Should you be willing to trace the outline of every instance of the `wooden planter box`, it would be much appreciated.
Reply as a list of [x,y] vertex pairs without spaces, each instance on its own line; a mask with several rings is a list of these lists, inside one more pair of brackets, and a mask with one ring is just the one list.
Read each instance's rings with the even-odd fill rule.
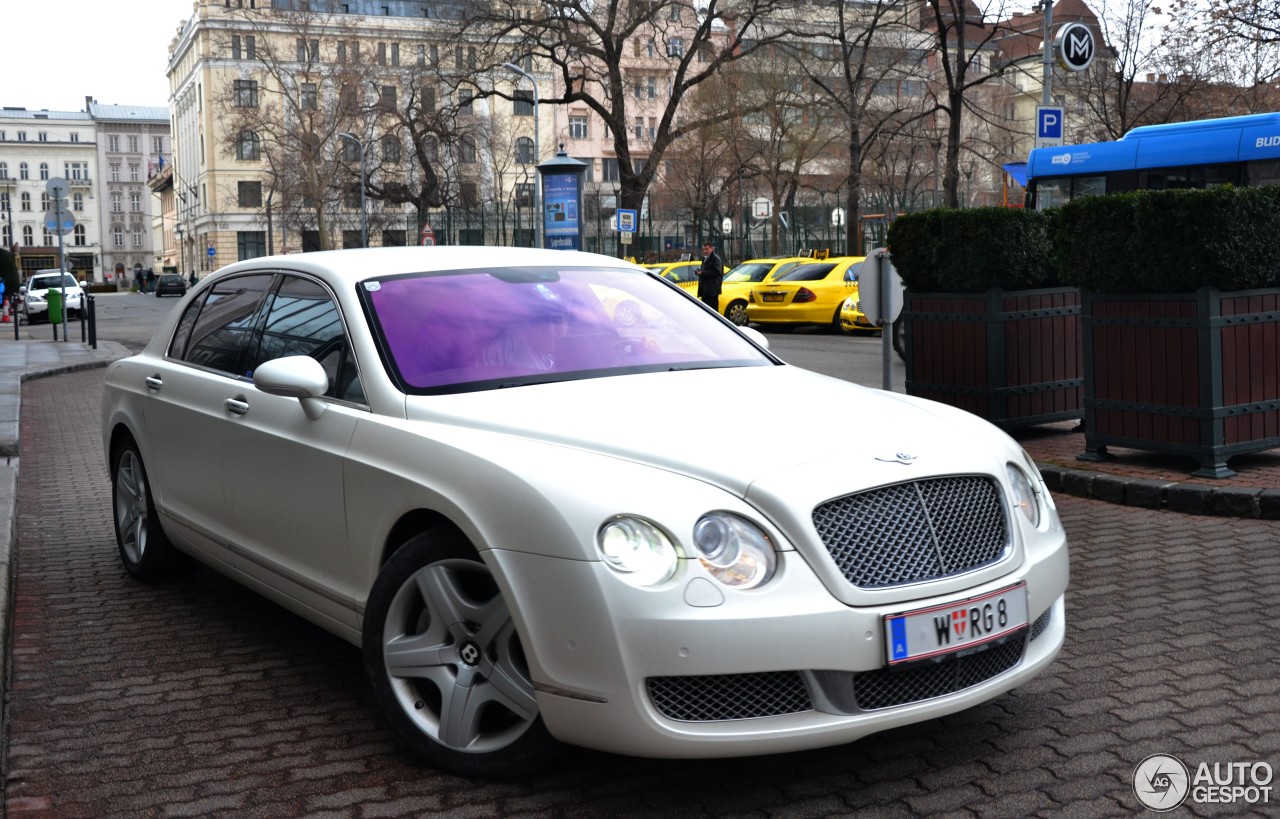
[[1085,366],[1086,451],[1077,457],[1084,461],[1105,458],[1107,444],[1191,456],[1201,465],[1191,474],[1206,477],[1231,477],[1226,460],[1234,455],[1280,447],[1280,289],[1225,292],[1206,287],[1195,293],[1142,295],[1085,294],[1083,322]]
[[1006,429],[1083,417],[1083,379],[1080,329],[1081,291],[1066,287],[1018,291],[992,289],[980,294],[906,293],[904,302],[906,379],[906,393],[965,409]]

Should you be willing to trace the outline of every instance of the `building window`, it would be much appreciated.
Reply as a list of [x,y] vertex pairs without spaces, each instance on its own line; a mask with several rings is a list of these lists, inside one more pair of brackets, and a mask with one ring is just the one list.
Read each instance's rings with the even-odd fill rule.
[[139,149],[139,140],[137,136],[128,136],[129,152],[132,153],[138,153]]
[[12,234],[12,225],[6,221],[0,228],[0,243],[2,243],[5,249],[9,249],[13,245]]
[[31,202],[30,193],[26,192],[23,192],[20,197],[20,210],[24,212],[31,212]]
[[250,60],[256,59],[256,41],[254,35],[250,35],[245,37],[245,57]]
[[79,138],[80,136],[78,132],[72,132],[70,135],[70,141],[73,143],[77,143],[81,140]]
[[38,142],[48,142],[48,133],[44,131],[40,131],[38,134]]
[[231,42],[231,56],[233,60],[239,60],[242,58],[241,37],[238,35],[232,35]]
[[266,255],[265,231],[237,231],[237,251],[239,260],[258,258]]
[[461,89],[458,93],[458,113],[461,115],[471,115],[473,112],[473,92],[468,89]]
[[382,86],[380,90],[380,106],[382,111],[387,112],[395,112],[397,105],[397,95],[395,86]]
[[115,135],[110,135],[108,138],[108,150],[111,152],[119,152],[119,137]]
[[590,157],[574,157],[585,164],[585,172],[583,178],[583,182],[594,182],[594,159]]
[[114,182],[120,181],[120,163],[112,163],[110,166],[110,180]]
[[82,193],[78,192],[73,194],[72,203],[73,211],[80,212],[84,211],[84,197]]
[[575,139],[589,139],[589,118],[585,115],[579,116],[571,115],[569,118],[569,126],[570,138]]
[[669,38],[667,49],[667,57],[679,58],[684,56],[684,47],[682,39],[677,37]]
[[533,202],[534,183],[516,183],[514,187],[514,203],[516,207],[531,207]]
[[391,46],[391,62],[392,66],[400,66],[400,47],[398,43],[393,43]]
[[521,164],[532,164],[535,160],[535,147],[532,139],[528,137],[521,137],[516,140],[515,158],[517,162]]
[[253,161],[260,159],[260,141],[258,136],[255,132],[249,131],[244,131],[240,135],[237,145],[237,151],[236,158],[240,160]]
[[19,180],[29,180],[29,168],[27,162],[21,162],[19,166]]
[[464,136],[458,141],[459,157],[460,162],[467,164],[475,163],[477,158],[476,142],[470,136]]
[[143,248],[143,231],[140,225],[134,224],[131,231],[133,249],[134,248]]
[[10,209],[11,199],[8,191],[0,191],[0,212],[4,212],[7,215]]
[[112,229],[112,235],[113,247],[118,248],[124,248],[124,228],[120,225],[114,225]]
[[118,191],[111,194],[111,211],[115,213],[119,213],[123,211],[122,196]]
[[34,232],[32,226],[27,225],[22,227],[23,239],[23,245],[29,247],[34,246]]
[[9,178],[8,173],[8,166],[6,162],[0,162],[0,180],[6,180]]
[[376,61],[378,65],[387,65],[387,44],[383,42],[377,43]]
[[423,86],[420,91],[420,101],[423,112],[428,114],[436,111],[436,94],[434,86]]
[[262,206],[262,189],[261,182],[257,181],[241,181],[237,183],[238,201],[238,205],[243,208],[257,208]]
[[381,151],[383,160],[389,163],[398,163],[401,159],[401,146],[398,137],[388,134],[383,137],[381,143]]
[[318,91],[316,83],[303,83],[301,87],[300,106],[303,110],[317,110],[318,104]]
[[140,165],[137,163],[130,163],[130,181],[136,182],[140,181]]
[[342,139],[342,153],[344,162],[351,164],[359,162],[362,145],[350,139]]
[[602,158],[601,160],[603,181],[608,182],[616,182],[620,180],[618,161],[616,158]]
[[86,246],[86,231],[83,224],[76,224],[73,229],[73,244],[77,246]]
[[309,41],[302,38],[298,38],[295,43],[296,47],[296,59],[298,63],[319,62],[319,41],[315,39]]
[[161,154],[163,151],[163,137],[159,136],[153,136],[152,152],[155,154]]
[[258,107],[258,82],[251,80],[235,80],[233,88],[233,103],[235,107],[241,107],[254,108]]
[[533,117],[534,113],[533,95],[531,90],[517,90],[514,92],[513,111],[515,116]]
[[22,141],[23,142],[27,141],[27,133],[24,131],[18,131],[17,134],[18,141]]
[[354,113],[357,107],[356,89],[351,85],[345,85],[340,89],[339,96],[339,114],[346,114]]
[[40,180],[45,180],[46,182],[49,178],[49,167],[47,162],[41,162],[39,168]]
[[51,202],[49,196],[47,192],[41,194],[41,210],[46,212],[51,209]]
[[135,192],[130,194],[130,212],[137,213],[141,212],[141,193]]

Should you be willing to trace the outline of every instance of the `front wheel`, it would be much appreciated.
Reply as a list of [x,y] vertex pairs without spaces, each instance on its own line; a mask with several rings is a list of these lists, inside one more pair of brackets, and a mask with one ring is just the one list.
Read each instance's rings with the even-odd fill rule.
[[735,300],[728,305],[725,311],[725,315],[734,325],[741,326],[747,326],[749,322],[748,318],[746,302],[741,300]]
[[394,553],[380,572],[369,595],[363,630],[364,659],[377,701],[402,739],[416,752],[442,770],[466,776],[497,778],[521,775],[550,761],[560,747],[542,723],[528,666],[511,614],[490,572],[460,532],[438,528],[415,537]]

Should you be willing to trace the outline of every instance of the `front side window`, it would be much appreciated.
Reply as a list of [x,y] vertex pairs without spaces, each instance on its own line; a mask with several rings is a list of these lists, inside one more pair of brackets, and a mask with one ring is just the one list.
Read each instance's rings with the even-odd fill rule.
[[268,306],[260,340],[249,362],[250,371],[266,361],[288,356],[307,355],[319,361],[330,379],[326,396],[344,400],[363,401],[363,393],[354,359],[337,306],[326,290],[316,282],[296,276],[286,276],[275,293],[268,297]]

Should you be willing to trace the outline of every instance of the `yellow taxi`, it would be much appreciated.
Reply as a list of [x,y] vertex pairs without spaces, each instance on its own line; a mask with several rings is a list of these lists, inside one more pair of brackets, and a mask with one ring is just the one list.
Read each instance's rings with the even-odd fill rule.
[[847,297],[841,307],[840,314],[840,326],[846,332],[866,332],[875,333],[881,330],[881,326],[872,323],[862,311],[859,293],[855,285],[854,293]]
[[775,275],[769,280],[753,286],[749,294],[747,308],[748,320],[753,323],[786,327],[807,324],[825,325],[839,332],[842,328],[840,312],[846,299],[857,292],[857,276],[865,256],[846,256],[803,262]]
[[810,257],[783,257],[754,259],[743,262],[727,272],[722,281],[722,288],[719,300],[719,311],[736,325],[743,326],[748,323],[747,308],[749,294],[754,285],[767,281],[781,272],[803,262],[811,261]]
[[698,281],[697,273],[702,264],[702,260],[693,260],[648,264],[644,265],[645,268],[674,283],[686,291],[696,294]]

